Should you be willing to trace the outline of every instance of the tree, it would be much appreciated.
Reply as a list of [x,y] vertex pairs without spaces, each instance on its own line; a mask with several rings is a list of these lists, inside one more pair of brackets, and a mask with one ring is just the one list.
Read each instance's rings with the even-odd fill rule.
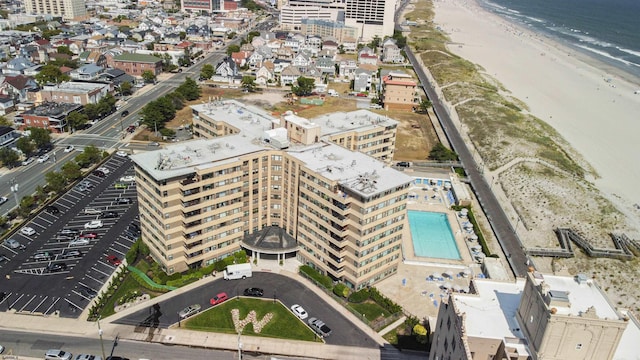
[[67,181],[65,177],[61,172],[57,172],[53,171],[54,172],[49,172],[45,174],[45,179],[47,183],[48,188],[53,192],[57,193],[63,190],[65,186]]
[[339,54],[345,54],[345,51],[344,46],[345,45],[341,44],[338,46],[338,50]]
[[41,85],[52,83],[59,84],[66,81],[70,81],[70,77],[67,75],[62,73],[59,67],[51,64],[48,64],[43,66],[41,70],[35,77],[36,81]]
[[81,167],[76,162],[70,161],[66,163],[61,167],[61,172],[66,179],[70,182],[75,180],[81,177],[82,176]]
[[402,35],[402,32],[397,30],[395,30],[393,35],[392,37],[396,42],[396,46],[397,44],[398,48],[403,49],[406,45],[406,37]]
[[31,156],[35,151],[36,147],[34,143],[30,138],[26,137],[20,137],[16,142],[16,148],[20,150],[27,158]]
[[119,87],[119,91],[121,96],[128,96],[132,94],[133,92],[133,87],[131,83],[126,81],[122,83],[121,83]]
[[156,78],[156,75],[150,70],[144,70],[141,75],[144,81],[147,83],[155,82]]
[[68,114],[67,119],[70,129],[77,129],[81,127],[85,124],[87,123],[88,119],[87,115],[81,113],[76,111],[72,111],[72,112]]
[[196,81],[188,77],[185,80],[175,91],[183,96],[186,100],[190,101],[195,100],[199,98],[201,94],[201,90]]
[[240,46],[236,44],[230,44],[227,49],[226,54],[230,56],[231,54],[235,52],[239,52],[240,50]]
[[255,77],[251,76],[243,76],[241,83],[242,88],[245,90],[249,92],[253,92],[256,90]]
[[428,336],[426,328],[422,325],[420,324],[416,324],[413,328],[412,330],[416,337],[416,341],[421,344],[427,344],[428,340]]
[[10,149],[5,147],[1,148],[0,149],[0,162],[5,166],[9,168],[13,167],[18,163],[19,155],[16,151]]
[[57,47],[57,52],[61,54],[65,54],[70,56],[74,56],[75,54],[70,50],[68,46],[62,45]]
[[100,110],[97,104],[94,104],[90,103],[85,105],[83,110],[85,115],[86,115],[89,120],[94,120],[99,118],[100,116]]
[[4,126],[11,127],[14,125],[13,122],[8,119],[4,116],[0,116],[0,126]]
[[368,47],[369,47],[375,51],[377,50],[381,43],[381,40],[379,36],[375,35],[371,41],[372,42],[368,43]]
[[200,75],[200,79],[208,80],[209,79],[215,74],[215,70],[212,64],[204,64],[201,69]]
[[432,106],[431,100],[425,99],[423,100],[422,100],[418,106],[418,112],[423,113],[427,113],[428,111]]
[[297,80],[297,86],[292,86],[292,91],[295,95],[300,96],[306,96],[311,94],[315,86],[315,80],[311,78],[306,78],[301,76]]
[[430,152],[429,157],[430,159],[440,161],[456,161],[458,158],[457,154],[451,150],[447,148],[441,143],[437,143]]
[[37,148],[41,149],[46,147],[51,144],[51,138],[50,131],[46,129],[42,128],[31,127],[26,129],[30,131],[30,139],[33,141]]
[[93,145],[88,145],[90,146],[86,146],[83,152],[83,153],[87,155],[88,158],[91,163],[95,163],[99,162],[102,158],[101,152],[98,148]]
[[35,199],[30,195],[25,195],[21,200],[19,206],[18,213],[19,213],[21,217],[25,218],[26,217],[30,214],[32,209],[35,204]]

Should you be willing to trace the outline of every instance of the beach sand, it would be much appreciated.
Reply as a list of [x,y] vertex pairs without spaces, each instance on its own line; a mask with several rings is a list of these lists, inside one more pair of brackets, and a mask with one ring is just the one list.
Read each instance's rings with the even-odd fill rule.
[[640,79],[630,78],[619,71],[559,44],[546,37],[510,23],[482,8],[474,0],[443,0],[434,2],[435,12],[435,24],[448,34],[452,42],[448,47],[454,53],[482,67],[488,75],[500,81],[515,97],[520,99],[528,105],[532,114],[552,126],[593,166],[599,177],[591,180],[627,217],[629,224],[639,229],[640,219],[632,204],[640,203],[640,188],[636,179],[640,178],[640,145],[637,140],[640,134],[640,95],[633,92],[640,89]]

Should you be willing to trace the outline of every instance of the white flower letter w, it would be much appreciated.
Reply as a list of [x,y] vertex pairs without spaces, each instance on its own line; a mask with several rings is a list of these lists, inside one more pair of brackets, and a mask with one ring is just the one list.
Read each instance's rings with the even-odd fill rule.
[[231,309],[232,319],[237,333],[241,333],[246,325],[252,322],[253,328],[255,333],[260,333],[265,325],[269,323],[273,316],[273,313],[268,313],[258,322],[257,317],[255,310],[250,311],[245,319],[240,320],[240,315],[238,309]]

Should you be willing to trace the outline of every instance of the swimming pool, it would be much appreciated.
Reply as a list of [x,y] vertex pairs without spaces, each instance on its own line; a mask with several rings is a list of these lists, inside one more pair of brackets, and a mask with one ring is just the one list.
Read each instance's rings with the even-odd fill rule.
[[460,260],[461,256],[451,229],[446,213],[432,212],[416,211],[408,210],[408,216],[415,256],[424,257],[447,259]]

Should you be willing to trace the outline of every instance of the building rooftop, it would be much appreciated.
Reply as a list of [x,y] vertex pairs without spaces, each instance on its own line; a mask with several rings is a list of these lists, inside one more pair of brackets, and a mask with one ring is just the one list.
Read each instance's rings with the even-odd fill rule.
[[47,102],[49,103],[44,103],[21,114],[24,115],[31,115],[53,117],[64,115],[72,111],[82,107],[82,105],[78,104],[67,103],[63,103]]
[[47,85],[43,86],[42,91],[61,91],[69,93],[73,93],[84,94],[96,90],[108,87],[108,85],[103,83],[77,82],[65,82],[60,84],[54,85]]
[[321,126],[321,133],[323,136],[328,135],[335,135],[344,132],[355,130],[361,130],[361,131],[376,127],[390,127],[397,126],[399,122],[389,118],[364,109],[347,112],[339,112],[323,115],[313,119],[313,122]]
[[151,55],[131,53],[125,53],[114,57],[114,61],[136,62],[147,63],[154,63],[162,61],[162,59]]

